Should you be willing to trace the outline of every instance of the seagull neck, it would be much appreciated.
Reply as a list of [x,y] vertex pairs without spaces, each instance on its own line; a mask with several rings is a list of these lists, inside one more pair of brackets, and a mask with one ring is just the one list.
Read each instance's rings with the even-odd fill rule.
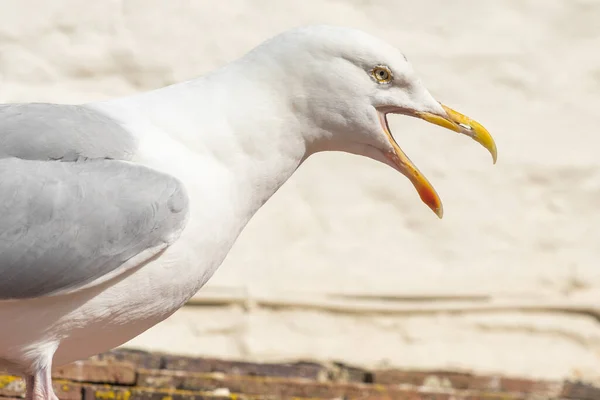
[[236,214],[236,220],[245,224],[264,203],[287,181],[309,154],[302,126],[284,99],[286,94],[278,96],[258,79],[240,74],[235,65],[222,68],[207,76],[140,95],[133,101],[153,125],[192,152],[202,171],[196,171],[199,189],[210,190],[216,185],[227,192],[231,200],[239,203],[229,211]]
[[201,113],[204,130],[196,132],[202,144],[202,151],[208,151],[229,173],[233,183],[234,197],[242,200],[239,209],[241,220],[249,219],[292,175],[308,156],[307,147],[302,133],[287,106],[285,101],[281,101],[257,81],[250,79],[240,79],[236,82],[223,73],[223,81],[229,81],[230,85],[222,84],[228,89],[222,89],[217,76],[213,79],[198,82],[200,89],[207,90],[198,104],[203,104]]

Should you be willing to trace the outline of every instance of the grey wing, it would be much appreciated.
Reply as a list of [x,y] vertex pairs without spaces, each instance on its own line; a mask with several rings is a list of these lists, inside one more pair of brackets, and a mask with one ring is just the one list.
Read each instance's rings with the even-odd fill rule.
[[105,158],[127,160],[135,153],[137,144],[132,135],[117,121],[90,107],[83,105],[76,105],[37,103],[26,103],[22,104],[0,104],[0,158],[11,157],[34,160],[51,160],[74,161],[81,159]]
[[0,299],[20,299],[44,296],[67,292],[101,281],[103,277],[116,273],[130,259],[149,249],[164,247],[177,239],[185,224],[188,212],[188,199],[182,184],[173,177],[142,166],[122,161],[100,159],[76,162],[25,160],[17,158],[0,158]]

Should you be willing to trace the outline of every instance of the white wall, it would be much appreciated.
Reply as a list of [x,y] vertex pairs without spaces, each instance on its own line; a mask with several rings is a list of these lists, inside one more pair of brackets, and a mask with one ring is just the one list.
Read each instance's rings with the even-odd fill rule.
[[[0,0],[0,101],[82,102],[127,94],[195,77],[239,56],[268,37],[290,27],[310,23],[331,23],[361,28],[402,48],[436,98],[483,123],[494,134],[499,150],[498,165],[492,166],[488,153],[468,139],[417,120],[391,116],[391,126],[399,143],[435,186],[444,201],[445,217],[441,222],[423,205],[407,180],[387,167],[343,153],[320,155],[310,159],[250,223],[227,260],[197,299],[223,294],[231,306],[188,307],[130,344],[170,351],[264,360],[294,357],[331,358],[372,365],[383,362],[406,367],[455,367],[543,376],[600,378],[600,323],[589,314],[600,310],[600,226],[600,50],[600,2],[589,0],[371,0],[233,0],[220,2],[193,0]],[[378,296],[377,301],[357,300],[356,295]],[[331,299],[331,293],[345,293],[350,297]],[[383,308],[388,315],[374,315]]]

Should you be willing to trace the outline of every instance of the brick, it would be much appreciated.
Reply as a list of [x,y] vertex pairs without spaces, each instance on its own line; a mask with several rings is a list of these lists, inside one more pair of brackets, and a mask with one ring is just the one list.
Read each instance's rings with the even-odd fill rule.
[[161,369],[163,366],[163,355],[159,353],[154,353],[133,349],[119,348],[95,356],[89,359],[92,361],[121,362],[128,362],[140,368],[153,369]]
[[446,371],[417,371],[392,369],[386,370],[377,370],[373,372],[372,377],[374,383],[387,385],[398,384],[407,384],[417,386],[422,386],[430,382],[439,382],[440,386],[451,387],[455,389],[468,389],[470,380],[472,379],[473,375],[469,373],[454,372]]
[[372,374],[367,370],[351,366],[341,363],[335,363],[333,366],[328,368],[329,374],[328,379],[332,381],[339,382],[347,382],[366,383],[372,381]]
[[83,400],[193,400],[241,400],[248,399],[257,400],[261,397],[250,397],[234,395],[217,395],[209,393],[196,391],[174,390],[155,390],[147,388],[113,387],[109,386],[85,386],[83,393]]
[[[479,392],[470,394],[466,394],[458,398],[454,397],[453,399],[468,400],[551,400],[547,397],[528,397],[527,395],[512,393],[497,393],[481,391],[483,392]],[[559,400],[561,399],[551,398],[554,400]]]
[[55,393],[60,400],[81,400],[82,396],[82,388],[81,384],[60,380],[53,380],[53,386]]
[[545,381],[537,381],[529,379],[522,379],[507,377],[474,377],[468,389],[489,390],[494,390],[500,392],[508,392],[528,394],[543,395],[550,397],[555,397],[559,395],[563,385],[561,382]]
[[592,385],[579,382],[565,382],[561,391],[561,397],[566,399],[589,400],[596,400],[600,399],[600,388],[592,386]]
[[66,379],[78,382],[105,383],[125,385],[133,385],[136,381],[136,375],[135,366],[128,362],[114,362],[98,361],[94,362],[88,361],[80,361],[63,366],[53,368],[53,378]]
[[242,393],[252,395],[266,395],[278,398],[306,397],[313,398],[353,398],[388,399],[400,398],[413,400],[418,400],[425,397],[431,400],[447,400],[451,398],[451,393],[428,393],[414,389],[403,389],[396,387],[358,383],[347,383],[319,382],[312,380],[297,378],[261,377],[215,374],[202,374],[179,371],[161,371],[140,370],[138,376],[138,386],[147,387],[156,387],[196,391],[211,391],[221,388],[226,388],[233,393]]
[[23,379],[19,377],[10,375],[0,375],[0,396],[11,397],[20,397],[24,396],[25,392],[25,383]]
[[293,377],[317,380],[327,379],[328,373],[327,368],[319,364],[306,362],[290,363],[255,363],[235,361],[230,361],[207,358],[197,358],[166,355],[164,359],[163,369],[204,373],[220,372],[232,375],[267,376],[282,377]]
[[373,372],[373,381],[382,384],[408,384],[420,387],[433,388],[450,388],[458,390],[483,391],[489,392],[544,395],[554,397],[559,395],[563,386],[561,382],[547,381],[539,381],[497,376],[479,376],[468,373],[445,371],[416,371],[394,370],[383,370]]
[[[25,383],[23,379],[19,377],[8,375],[0,375],[0,397],[23,398],[25,395]],[[53,387],[56,394],[61,400],[80,400],[82,391],[81,385],[79,384],[61,380],[55,380],[53,383]]]

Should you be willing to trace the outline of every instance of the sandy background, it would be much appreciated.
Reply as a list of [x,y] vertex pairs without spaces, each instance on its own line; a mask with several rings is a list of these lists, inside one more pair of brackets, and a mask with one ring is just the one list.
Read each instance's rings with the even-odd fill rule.
[[482,122],[494,134],[499,150],[499,164],[492,166],[488,154],[472,141],[423,122],[392,116],[391,127],[402,147],[430,179],[445,202],[445,218],[440,222],[422,203],[406,179],[385,166],[346,154],[326,154],[312,158],[252,220],[223,266],[191,305],[130,343],[142,348],[257,360],[269,360],[301,357],[376,365],[470,369],[545,377],[578,377],[600,380],[600,157],[600,2],[593,0],[305,0],[301,1],[249,0],[207,1],[181,0],[0,0],[0,101],[81,102],[129,94],[195,77],[239,56],[268,37],[288,28],[309,23],[329,23],[357,27],[388,40],[404,50],[435,98]]

